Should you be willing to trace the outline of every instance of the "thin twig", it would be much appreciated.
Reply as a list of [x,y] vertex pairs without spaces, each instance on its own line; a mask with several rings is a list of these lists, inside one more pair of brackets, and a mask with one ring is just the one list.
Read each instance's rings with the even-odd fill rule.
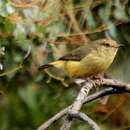
[[[67,13],[69,17],[72,24],[72,28],[76,31],[75,32],[79,33],[83,33],[82,32],[77,21],[75,17],[75,14],[73,9],[74,9],[73,5],[73,1],[71,0],[69,0],[68,3],[69,7],[73,8],[71,9],[73,10],[66,10]],[[87,35],[83,34],[82,35],[83,40],[87,43],[89,40],[86,36]],[[90,4],[89,7],[91,5],[93,0],[88,0],[90,1],[89,4]]]
[[80,111],[77,115],[76,114],[74,118],[78,118],[78,119],[83,121],[90,125],[91,128],[93,128],[93,130],[100,130],[100,129],[95,122],[91,119],[85,114],[81,112]]
[[[109,27],[106,25],[102,25],[104,26],[101,26],[97,28],[93,31],[88,31],[88,30],[83,32],[77,33],[73,33],[69,34],[71,33],[67,34],[69,33],[59,35],[58,37],[65,37],[63,38],[67,37],[71,37],[81,35],[88,35],[102,32],[106,31],[112,28],[113,28],[113,26],[109,26]],[[126,23],[129,23],[129,21],[124,22],[116,21],[113,25],[116,27]]]
[[22,68],[23,67],[21,63],[20,65],[15,66],[17,67],[11,68],[11,69],[6,71],[2,73],[0,73],[0,77],[2,77],[10,74],[16,72]]
[[59,119],[65,115],[70,107],[70,106],[66,108],[61,111],[47,121],[38,128],[37,130],[44,130],[48,128],[51,124],[55,122]]
[[65,118],[64,123],[61,127],[60,130],[69,130],[72,124],[72,118],[71,117],[67,115]]
[[29,44],[26,54],[24,56],[24,60],[26,60],[29,56],[31,52],[31,46]]

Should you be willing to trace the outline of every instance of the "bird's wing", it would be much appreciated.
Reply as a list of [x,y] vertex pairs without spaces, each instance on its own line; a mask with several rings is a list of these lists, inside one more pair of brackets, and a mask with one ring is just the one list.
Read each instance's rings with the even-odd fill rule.
[[88,44],[84,45],[80,47],[79,47],[66,55],[60,58],[59,59],[59,60],[63,60],[67,61],[70,60],[75,61],[79,61],[83,58],[89,54],[92,49],[93,48],[89,45]]

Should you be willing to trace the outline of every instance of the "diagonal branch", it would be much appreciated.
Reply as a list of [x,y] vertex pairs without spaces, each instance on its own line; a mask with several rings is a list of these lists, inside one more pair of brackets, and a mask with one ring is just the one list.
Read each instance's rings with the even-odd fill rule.
[[[68,111],[71,107],[72,105],[69,106],[59,112],[47,121],[42,124],[38,129],[39,130],[44,130],[48,128],[51,124],[55,122],[61,118],[65,115],[66,115]],[[86,98],[84,102],[85,103],[87,103],[97,99],[97,98],[108,95],[113,91],[113,88],[111,87],[107,88],[105,88],[105,89],[95,93],[96,94],[93,94],[87,97],[87,101],[86,102]]]
[[82,83],[84,83],[81,89],[78,94],[78,95],[72,105],[68,111],[68,113],[65,120],[64,124],[61,126],[60,130],[69,130],[71,126],[73,118],[75,115],[79,114],[79,112],[82,106],[85,99],[88,95],[90,90],[94,87],[95,84],[93,84],[94,82],[93,81],[89,79],[90,80],[88,80],[84,82]]
[[[99,98],[105,96],[113,94],[129,93],[130,93],[130,84],[125,83],[120,81],[111,79],[106,79],[104,78],[100,80],[93,80],[95,83],[95,85],[100,86],[105,86],[106,88],[89,96],[85,98],[83,102],[84,104],[90,102]],[[48,128],[51,124],[58,120],[65,115],[68,114],[69,109],[73,106],[71,105],[62,110],[47,121],[41,125],[38,129],[39,130],[44,130]]]
[[100,130],[100,129],[94,121],[85,114],[81,112],[80,112],[73,117],[76,118],[82,121],[86,122],[86,124],[89,124],[92,129],[93,127],[93,130]]

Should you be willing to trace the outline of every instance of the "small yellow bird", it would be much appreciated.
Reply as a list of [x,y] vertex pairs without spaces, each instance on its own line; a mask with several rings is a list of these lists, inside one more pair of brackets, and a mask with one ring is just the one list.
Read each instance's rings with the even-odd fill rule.
[[72,78],[85,78],[93,76],[95,76],[102,73],[110,66],[114,59],[120,45],[115,41],[109,38],[105,38],[107,39],[100,39],[89,43],[79,47],[66,55],[60,58],[56,61],[52,62],[48,64],[43,65],[39,67],[40,71],[42,69],[52,77],[59,80],[63,81],[65,76],[68,76]]

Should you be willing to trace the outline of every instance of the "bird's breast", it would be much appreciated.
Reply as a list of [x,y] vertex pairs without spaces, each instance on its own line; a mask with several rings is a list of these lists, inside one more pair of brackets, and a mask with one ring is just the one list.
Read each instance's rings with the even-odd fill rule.
[[66,69],[68,73],[69,76],[72,77],[81,77],[85,74],[86,70],[86,66],[85,68],[84,64],[81,63],[83,62],[75,61],[68,61],[66,64]]

